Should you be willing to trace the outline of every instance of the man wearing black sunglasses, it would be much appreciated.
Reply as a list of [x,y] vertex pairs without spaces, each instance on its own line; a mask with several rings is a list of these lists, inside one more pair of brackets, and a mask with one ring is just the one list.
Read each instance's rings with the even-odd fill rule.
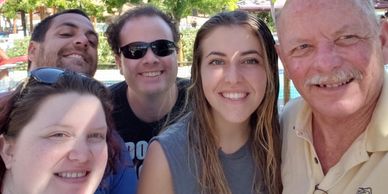
[[179,40],[179,36],[175,27],[171,19],[162,12],[153,7],[146,6],[127,11],[108,27],[106,34],[109,43],[115,55],[116,63],[120,69],[120,73],[124,75],[126,81],[110,86],[114,97],[114,107],[113,116],[117,130],[126,143],[135,164],[139,169],[145,156],[147,149],[149,140],[154,136],[158,134],[163,126],[169,122],[177,119],[184,107],[186,96],[186,90],[189,80],[177,78],[177,49],[176,44]]
[[50,16],[41,21],[34,29],[28,49],[28,68],[30,71],[39,67],[52,66],[83,73],[91,77],[95,74],[97,67],[97,58],[98,36],[88,16],[83,11],[76,9],[70,9]]

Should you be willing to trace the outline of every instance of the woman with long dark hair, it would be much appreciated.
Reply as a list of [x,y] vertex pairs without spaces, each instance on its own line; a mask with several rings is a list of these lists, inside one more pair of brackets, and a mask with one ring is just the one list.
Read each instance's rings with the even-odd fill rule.
[[171,126],[164,132],[153,139],[148,151],[140,177],[139,194],[157,193],[194,194],[200,193],[211,194],[231,194],[264,193],[277,194],[281,193],[280,168],[280,148],[277,100],[279,87],[278,78],[277,56],[274,46],[275,42],[266,24],[254,16],[240,11],[221,13],[210,18],[199,30],[195,40],[191,79],[192,84],[189,90],[189,98],[193,111],[177,123]]

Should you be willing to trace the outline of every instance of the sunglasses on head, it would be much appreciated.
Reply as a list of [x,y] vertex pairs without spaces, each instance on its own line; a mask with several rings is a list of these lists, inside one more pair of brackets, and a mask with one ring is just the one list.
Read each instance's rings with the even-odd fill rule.
[[30,72],[29,76],[30,80],[31,78],[38,82],[39,83],[51,85],[57,82],[59,78],[63,75],[65,71],[62,69],[57,68],[53,67],[43,67],[34,70]]
[[[27,94],[30,87],[34,87],[38,84],[53,85],[57,83],[60,79],[63,76],[70,72],[59,68],[51,67],[43,67],[35,69],[30,72],[29,72],[28,76],[22,83],[22,85],[17,86],[21,88],[15,97],[11,97],[13,98],[12,104],[14,104],[10,106],[14,106],[18,101],[23,99],[26,94]],[[2,126],[0,123],[0,134],[7,134],[7,132],[8,126],[11,120],[11,116],[8,116],[8,118]],[[91,79],[85,75],[81,73],[77,73],[73,74],[73,73],[70,75],[81,76],[83,80],[84,79]]]
[[[67,71],[64,70],[59,68],[53,67],[42,67],[31,71],[28,76],[28,80],[24,83],[23,88],[20,92],[22,93],[27,86],[31,79],[35,80],[37,83],[41,84],[52,85],[58,82],[58,81]],[[77,73],[75,74],[86,78],[87,78],[87,76],[81,73]]]
[[151,48],[152,52],[157,56],[162,57],[167,56],[171,54],[175,51],[176,47],[175,42],[163,39],[161,39],[148,43],[146,42],[136,42],[130,43],[122,47],[120,47],[120,51],[124,56],[125,57],[129,59],[139,59],[143,57],[144,57],[147,52],[148,48]]

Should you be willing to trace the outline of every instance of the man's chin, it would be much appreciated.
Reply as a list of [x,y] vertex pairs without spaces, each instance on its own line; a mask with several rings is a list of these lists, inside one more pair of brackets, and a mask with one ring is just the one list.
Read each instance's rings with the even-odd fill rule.
[[85,64],[79,65],[81,64],[76,64],[72,63],[74,64],[63,64],[60,66],[58,66],[58,67],[68,70],[80,73],[82,73],[91,77],[93,76],[94,72],[91,72],[90,68],[88,68],[89,64]]

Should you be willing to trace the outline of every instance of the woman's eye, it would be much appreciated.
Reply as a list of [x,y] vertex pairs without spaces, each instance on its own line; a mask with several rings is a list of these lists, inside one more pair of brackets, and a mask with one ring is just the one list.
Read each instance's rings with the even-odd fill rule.
[[105,138],[105,135],[104,135],[100,133],[92,133],[94,134],[90,134],[89,137],[92,138]]
[[93,133],[88,135],[88,139],[89,139],[96,142],[98,141],[105,140],[106,138],[106,134],[102,133]]
[[64,132],[57,132],[55,133],[54,133],[50,135],[49,134],[49,138],[57,139],[61,139],[65,138],[70,137],[70,135]]
[[248,59],[243,62],[245,64],[259,64],[259,61],[257,59],[251,58],[253,59]]
[[212,60],[208,63],[211,65],[220,65],[224,64],[224,62],[220,60]]

